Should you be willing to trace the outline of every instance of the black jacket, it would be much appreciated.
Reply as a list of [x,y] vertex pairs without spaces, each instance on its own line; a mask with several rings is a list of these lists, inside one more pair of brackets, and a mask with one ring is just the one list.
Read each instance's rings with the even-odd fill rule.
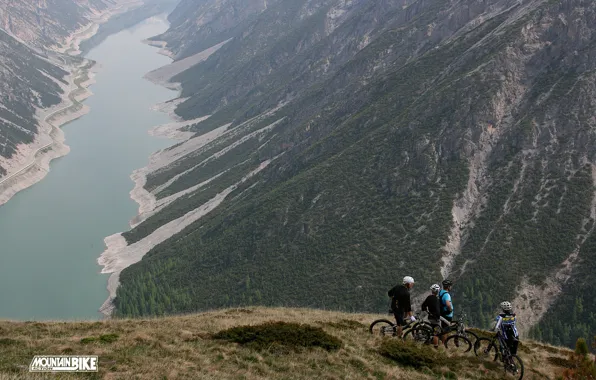
[[435,295],[431,294],[425,300],[422,304],[421,307],[422,311],[426,311],[429,313],[429,317],[435,319],[439,319],[441,310],[440,306],[440,302],[439,298]]
[[408,289],[403,285],[397,285],[388,291],[388,296],[392,298],[391,303],[391,308],[394,312],[398,310],[405,313],[412,311],[411,306],[410,293]]

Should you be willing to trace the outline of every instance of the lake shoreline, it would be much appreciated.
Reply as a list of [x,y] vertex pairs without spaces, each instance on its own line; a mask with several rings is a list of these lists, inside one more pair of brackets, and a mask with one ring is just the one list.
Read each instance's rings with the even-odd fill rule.
[[[197,54],[193,60],[187,60],[181,68],[178,62],[174,62],[147,73],[143,78],[152,83],[174,91],[178,91],[178,95],[170,100],[154,105],[152,109],[166,114],[172,119],[171,123],[162,124],[154,127],[148,133],[152,136],[160,137],[172,140],[172,145],[153,153],[149,158],[149,163],[144,167],[134,170],[130,177],[134,184],[134,188],[130,192],[130,198],[139,205],[137,216],[130,220],[130,227],[133,228],[142,222],[174,200],[169,197],[158,201],[153,193],[148,191],[144,187],[149,174],[170,164],[182,156],[196,150],[198,145],[203,145],[222,135],[229,125],[224,126],[213,133],[202,136],[196,136],[191,132],[181,131],[186,127],[200,122],[207,119],[210,115],[192,120],[185,120],[175,114],[175,107],[186,99],[180,97],[182,93],[181,84],[170,82],[171,78],[182,69],[187,69],[203,61],[230,40],[228,40]],[[106,248],[97,260],[98,264],[103,267],[101,274],[110,274],[107,287],[109,296],[102,305],[99,310],[106,318],[110,318],[115,308],[113,303],[119,283],[119,276],[121,271],[141,260],[144,255],[157,244],[154,240],[163,241],[177,233],[181,226],[168,223],[160,228],[151,235],[154,239],[145,239],[130,245],[122,235],[122,231],[107,237],[103,240]],[[160,49],[155,53],[173,58],[174,54],[167,49],[165,42],[147,40],[142,41],[148,45]],[[174,72],[164,76],[156,77],[150,74],[169,68],[175,67]],[[176,149],[172,148],[179,143]],[[211,208],[203,211],[208,212]]]
[[[176,177],[149,192],[145,187],[148,175],[167,166],[228,133],[231,122],[201,135],[186,131],[186,128],[208,119],[212,115],[207,115],[191,120],[185,120],[175,114],[176,107],[188,99],[182,98],[182,85],[171,81],[176,75],[204,61],[232,39],[228,39],[187,58],[156,69],[146,74],[144,78],[157,85],[179,92],[177,97],[165,102],[155,105],[153,109],[167,114],[173,121],[150,129],[149,134],[170,139],[177,143],[153,153],[149,158],[149,163],[144,167],[134,170],[130,178],[135,184],[130,196],[139,206],[138,213],[130,222],[130,227],[134,228],[166,207],[180,197],[203,186],[218,177],[221,173],[202,183],[164,198],[157,199],[156,194],[169,185]],[[116,296],[121,271],[138,262],[154,247],[170,238],[217,207],[237,186],[265,168],[275,158],[264,162],[240,181],[219,193],[201,206],[188,212],[184,215],[161,226],[144,238],[131,244],[126,241],[122,232],[104,238],[106,249],[98,259],[98,264],[103,267],[101,274],[110,274],[107,287],[109,296],[99,309],[106,318],[110,318],[115,308],[113,302]],[[157,53],[169,57],[175,55],[167,49],[166,42],[145,40],[148,45],[160,49]]]
[[[51,160],[68,155],[70,148],[65,143],[65,137],[62,127],[86,114],[90,111],[89,107],[81,103],[85,99],[94,94],[88,89],[94,83],[95,63],[83,58],[76,63],[66,63],[59,65],[70,74],[66,77],[67,85],[61,84],[63,92],[60,103],[50,108],[38,110],[36,116],[39,122],[39,131],[33,143],[20,145],[15,156],[3,163],[8,169],[7,175],[0,180],[0,206],[6,203],[19,192],[39,182],[49,173]],[[115,6],[90,17],[90,23],[67,37],[62,45],[52,48],[56,52],[69,55],[79,59],[80,52],[79,47],[82,42],[94,36],[99,31],[99,25],[108,21],[111,17],[128,11],[142,5],[142,0],[121,1]]]

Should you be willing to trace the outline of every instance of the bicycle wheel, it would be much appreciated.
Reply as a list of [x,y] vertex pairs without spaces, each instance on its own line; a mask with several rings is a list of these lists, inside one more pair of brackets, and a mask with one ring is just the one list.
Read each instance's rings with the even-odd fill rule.
[[493,360],[496,360],[498,356],[498,350],[492,339],[486,338],[479,338],[474,345],[474,351],[477,356],[484,359],[489,358],[493,358]]
[[478,341],[480,339],[478,335],[473,332],[469,330],[465,330],[464,332],[464,336],[470,340],[475,347],[476,345],[476,344]]
[[432,331],[424,325],[421,326],[416,326],[406,331],[405,332],[402,338],[405,341],[410,341],[418,343],[425,343],[431,341]]
[[384,336],[395,336],[395,324],[388,320],[384,319],[380,319],[372,322],[369,328],[369,332],[372,334]]
[[524,366],[522,360],[516,355],[511,355],[508,359],[504,361],[505,373],[505,378],[509,379],[513,379],[522,380],[524,373]]
[[456,334],[451,336],[447,337],[444,343],[445,347],[451,351],[461,353],[466,353],[470,351],[472,347],[472,344],[468,338]]

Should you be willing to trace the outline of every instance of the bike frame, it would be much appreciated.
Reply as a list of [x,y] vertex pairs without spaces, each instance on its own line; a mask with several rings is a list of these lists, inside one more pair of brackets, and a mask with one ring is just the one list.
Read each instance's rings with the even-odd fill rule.
[[502,362],[511,357],[512,355],[505,339],[502,335],[501,331],[497,331],[497,332],[491,341],[489,348],[494,345],[496,349],[496,354]]

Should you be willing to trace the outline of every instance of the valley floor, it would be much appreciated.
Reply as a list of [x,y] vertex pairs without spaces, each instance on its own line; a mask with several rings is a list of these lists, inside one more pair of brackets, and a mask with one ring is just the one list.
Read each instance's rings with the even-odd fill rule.
[[[437,368],[417,370],[400,365],[378,353],[380,346],[385,343],[382,338],[370,335],[368,329],[370,322],[384,315],[355,314],[318,310],[278,308],[249,308],[221,310],[192,315],[141,320],[123,320],[115,319],[98,322],[0,322],[0,379],[53,378],[51,374],[34,376],[27,372],[32,356],[43,354],[55,355],[66,354],[99,356],[99,373],[90,375],[64,375],[61,379],[97,378],[108,379],[316,379],[424,379],[451,378],[454,372],[458,379],[498,379],[500,374],[491,363],[483,363],[471,353],[456,356],[442,350],[439,354],[448,356],[447,364]],[[322,328],[325,332],[341,340],[344,345],[337,351],[328,351],[318,348],[291,352],[275,347],[259,351],[223,341],[213,340],[212,334],[235,326],[260,324],[274,321],[294,322]],[[551,363],[565,363],[570,350],[540,344],[535,342],[523,342],[519,353],[526,366],[524,379],[555,379],[564,369]]]

